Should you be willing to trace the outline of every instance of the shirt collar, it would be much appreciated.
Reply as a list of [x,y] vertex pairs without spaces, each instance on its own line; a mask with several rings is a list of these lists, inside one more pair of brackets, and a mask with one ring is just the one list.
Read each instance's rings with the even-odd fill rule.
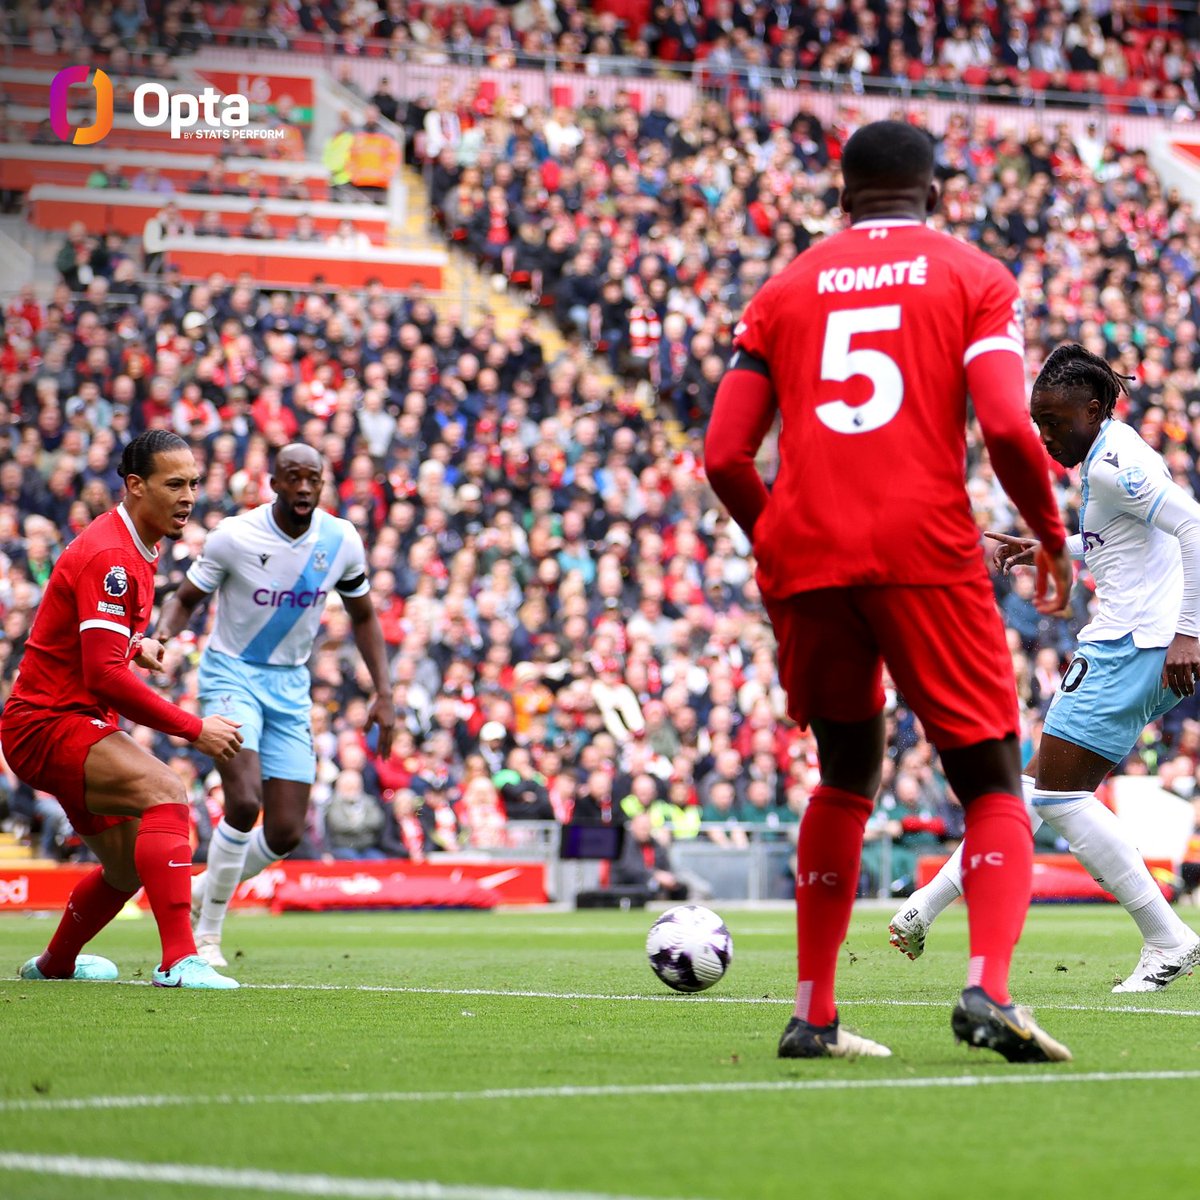
[[876,219],[869,219],[854,223],[850,226],[852,230],[886,228],[909,227],[923,226],[924,222],[909,218],[880,218]]
[[1094,442],[1084,460],[1084,467],[1087,467],[1099,452],[1103,445],[1107,433],[1112,423],[1112,418],[1108,418],[1101,424],[1100,429]]
[[314,508],[309,527],[303,534],[294,538],[290,536],[279,526],[273,515],[273,503],[266,505],[266,517],[268,528],[289,545],[294,546],[300,545],[316,533],[317,527],[321,519],[322,510],[318,507]]
[[131,518],[123,502],[117,505],[116,511],[124,523],[136,547],[144,558],[149,562],[156,562],[158,558],[158,549],[149,549],[141,539]]

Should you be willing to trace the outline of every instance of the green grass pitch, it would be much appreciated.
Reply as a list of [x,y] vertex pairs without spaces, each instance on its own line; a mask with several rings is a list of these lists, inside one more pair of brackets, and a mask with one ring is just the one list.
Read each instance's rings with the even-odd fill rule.
[[[774,1056],[794,987],[792,918],[788,911],[724,911],[736,945],[733,966],[718,987],[697,997],[675,996],[650,974],[643,948],[651,913],[419,913],[230,918],[224,945],[243,988],[235,993],[177,993],[146,987],[157,943],[150,920],[116,922],[94,946],[121,964],[124,985],[0,982],[0,1196],[37,1200],[131,1200],[310,1195],[378,1200],[543,1200],[578,1196],[737,1200],[795,1197],[1141,1197],[1183,1186],[1200,1159],[1194,1132],[1200,1069],[1200,985],[1191,978],[1150,996],[1113,996],[1108,989],[1135,962],[1140,938],[1124,913],[1107,907],[1034,908],[1013,970],[1016,994],[1075,1055],[1074,1063],[1020,1067],[953,1043],[948,1017],[966,965],[965,913],[956,906],[933,931],[925,957],[913,964],[887,946],[887,909],[858,910],[841,966],[842,1020],[893,1047],[891,1060],[784,1062]],[[0,961],[8,973],[44,945],[51,921],[11,915],[0,920]]]

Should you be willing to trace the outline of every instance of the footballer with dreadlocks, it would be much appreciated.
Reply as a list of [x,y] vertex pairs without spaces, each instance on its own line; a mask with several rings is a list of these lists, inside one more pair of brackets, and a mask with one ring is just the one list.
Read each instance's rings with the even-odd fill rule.
[[[1104,360],[1079,345],[1063,345],[1048,357],[1032,391],[1031,412],[1049,457],[1066,468],[1080,467],[1080,533],[1067,540],[1073,557],[1084,560],[1096,586],[1096,607],[1047,712],[1040,746],[1023,772],[1023,786],[1035,830],[1044,821],[1069,843],[1071,851],[1101,885],[1121,902],[1140,930],[1144,944],[1136,968],[1113,992],[1148,992],[1162,989],[1200,964],[1200,938],[1174,913],[1118,819],[1093,792],[1135,745],[1145,725],[1162,717],[1186,695],[1194,695],[1200,660],[1200,505],[1172,480],[1162,458],[1132,428],[1113,415],[1125,383]],[[956,853],[933,881],[913,894],[890,923],[891,942],[912,959],[921,955],[929,925],[961,891],[961,853]],[[1033,561],[1035,541],[988,532],[999,543],[993,560],[1002,570]]]

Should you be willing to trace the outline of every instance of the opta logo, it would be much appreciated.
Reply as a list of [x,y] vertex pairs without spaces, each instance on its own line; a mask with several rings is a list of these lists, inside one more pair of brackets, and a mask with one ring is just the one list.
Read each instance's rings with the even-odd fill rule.
[[91,82],[96,94],[96,117],[94,123],[73,129],[68,116],[68,93],[71,85],[87,83],[91,68],[85,65],[73,65],[60,70],[55,76],[51,84],[49,106],[50,121],[55,134],[62,141],[84,146],[95,144],[103,139],[112,129],[114,108],[112,83],[105,71],[96,68]]
[[[282,129],[249,130],[249,101],[243,94],[224,94],[208,86],[200,94],[172,93],[161,83],[147,82],[137,87],[132,96],[134,122],[145,128],[169,127],[172,138],[227,139],[254,135],[269,140],[284,136]],[[60,70],[52,80],[49,105],[52,128],[61,140],[78,145],[92,145],[101,141],[112,130],[114,109],[112,81],[103,69],[95,69],[91,81],[96,93],[96,120],[90,125],[73,128],[68,115],[68,95],[71,85],[86,84],[92,69],[84,65],[75,65]]]

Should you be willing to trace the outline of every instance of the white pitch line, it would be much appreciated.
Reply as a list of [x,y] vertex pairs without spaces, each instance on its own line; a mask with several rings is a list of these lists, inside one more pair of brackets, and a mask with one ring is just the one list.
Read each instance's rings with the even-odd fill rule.
[[481,1101],[499,1101],[709,1094],[775,1093],[904,1089],[970,1088],[996,1086],[1190,1081],[1200,1079],[1200,1070],[1115,1072],[966,1075],[869,1079],[773,1080],[614,1085],[577,1085],[426,1092],[416,1091],[351,1092],[263,1095],[134,1095],[0,1101],[0,1113],[150,1109],[198,1106],[219,1106],[379,1104],[394,1105]]
[[[478,998],[541,999],[559,1001],[637,1002],[696,1005],[701,1004],[767,1006],[794,1005],[792,997],[738,997],[690,994],[589,993],[475,988],[452,989],[402,985],[270,983],[242,983],[242,991],[304,991],[370,993]],[[1117,1004],[1093,1005],[1038,1002],[1035,1006],[1039,1011],[1080,1012],[1102,1014],[1156,1015],[1189,1018],[1200,1017],[1200,1009],[1175,1009]],[[953,996],[943,1000],[912,1000],[869,998],[840,998],[839,1003],[847,1006],[886,1007],[944,1008],[952,1003]],[[150,986],[150,980],[118,980],[114,986]],[[72,981],[52,980],[38,982],[36,986],[64,986]]]
[[[255,990],[297,990],[377,992],[419,995],[601,1001],[683,1004],[756,1005],[778,1006],[795,1004],[793,997],[734,997],[709,995],[590,993],[489,989],[480,988],[448,989],[414,986],[388,985],[280,984],[248,984],[242,986]],[[1096,1013],[1156,1014],[1183,1017],[1200,1017],[1200,1009],[1168,1009],[1146,1006],[1037,1003],[1038,1011],[1074,1011]],[[843,998],[840,1003],[851,1006],[944,1008],[954,1001],[952,997],[943,1000],[909,1000],[866,998]]]
[[196,1186],[224,1190],[258,1191],[263,1193],[346,1198],[350,1200],[638,1200],[633,1197],[597,1193],[523,1189],[485,1185],[452,1185],[429,1181],[405,1181],[277,1172],[253,1169],[181,1164],[160,1164],[104,1158],[0,1152],[0,1170],[92,1180],[114,1180]]

